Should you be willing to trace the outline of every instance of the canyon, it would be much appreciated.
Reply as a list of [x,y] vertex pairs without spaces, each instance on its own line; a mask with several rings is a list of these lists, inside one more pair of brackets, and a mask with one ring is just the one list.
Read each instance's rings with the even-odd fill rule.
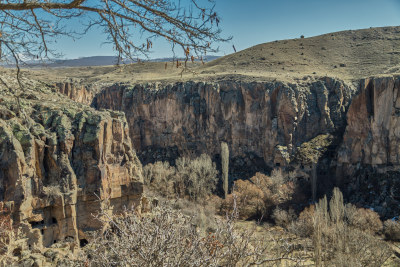
[[[141,164],[168,161],[173,165],[178,156],[194,157],[206,152],[218,165],[220,161],[220,143],[227,142],[230,153],[230,181],[249,178],[257,172],[269,173],[273,168],[281,168],[292,173],[300,180],[317,179],[317,197],[322,196],[338,185],[348,200],[361,206],[373,208],[384,218],[398,215],[400,204],[400,76],[399,72],[400,54],[392,49],[399,43],[400,27],[389,27],[324,35],[320,37],[280,41],[261,45],[216,60],[203,65],[192,65],[194,76],[175,69],[164,69],[164,63],[137,63],[122,68],[110,67],[26,71],[26,89],[12,92],[1,86],[0,103],[0,210],[11,215],[27,240],[24,244],[32,249],[41,249],[69,239],[75,248],[86,243],[88,233],[102,226],[95,216],[101,209],[115,214],[132,207],[139,213],[147,208]],[[336,54],[336,44],[345,52],[338,60],[330,59],[325,63],[329,53]],[[313,52],[312,64],[305,60],[301,53]],[[385,49],[373,49],[367,43],[382,44]],[[379,57],[376,65],[370,63],[373,57]]]
[[[354,202],[374,208],[384,216],[394,216],[398,210],[399,202],[399,183],[398,178],[400,163],[399,158],[400,124],[399,120],[400,96],[398,92],[400,88],[400,75],[368,78],[350,82],[328,77],[313,78],[309,77],[297,83],[283,82],[248,82],[229,80],[214,82],[197,82],[191,81],[166,84],[158,83],[136,84],[115,84],[98,91],[93,98],[91,105],[97,109],[108,109],[122,111],[126,116],[132,144],[143,164],[152,163],[156,161],[169,161],[172,165],[178,156],[193,157],[205,153],[211,156],[216,162],[220,162],[220,142],[227,142],[230,152],[230,180],[248,178],[258,171],[269,172],[274,168],[281,168],[297,172],[300,176],[309,180],[315,163],[319,197],[329,192],[333,186],[339,186]],[[87,91],[76,88],[77,93]]]

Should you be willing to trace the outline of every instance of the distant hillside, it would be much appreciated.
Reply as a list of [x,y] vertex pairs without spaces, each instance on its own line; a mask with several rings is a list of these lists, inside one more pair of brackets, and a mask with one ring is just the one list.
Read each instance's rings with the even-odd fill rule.
[[[105,66],[114,65],[118,63],[118,57],[114,56],[92,56],[90,57],[84,57],[76,59],[55,60],[54,62],[46,64],[39,64],[32,62],[28,63],[28,67],[42,67],[44,66],[52,68],[69,67],[78,67],[101,66]],[[143,62],[169,62],[174,59],[170,57],[164,58],[159,58],[147,60],[140,60]],[[209,62],[220,57],[218,56],[206,56],[205,61]],[[127,64],[132,63],[136,63],[137,61],[128,60],[124,60],[123,63]],[[179,58],[180,62],[185,59]]]
[[97,66],[112,65],[117,64],[118,61],[118,57],[114,56],[93,56],[91,57],[84,57],[76,59],[57,60],[57,61],[48,65],[48,67],[70,67],[89,66]]

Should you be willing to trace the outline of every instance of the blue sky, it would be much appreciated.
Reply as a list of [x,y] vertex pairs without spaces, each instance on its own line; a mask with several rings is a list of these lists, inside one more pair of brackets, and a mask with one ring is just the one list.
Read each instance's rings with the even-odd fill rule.
[[[281,39],[297,38],[301,35],[308,37],[342,30],[367,28],[371,27],[392,26],[400,25],[400,0],[338,0],[332,1],[320,0],[216,0],[216,10],[222,18],[221,26],[224,36],[233,36],[232,42],[219,45],[220,49],[219,55],[229,54],[233,52],[232,45],[233,43],[238,51],[258,44]],[[100,30],[93,30],[84,37],[75,41],[68,39],[60,39],[56,45],[58,51],[63,53],[66,58],[74,58],[101,55],[113,55],[112,46],[100,44],[106,39]],[[151,58],[169,57],[173,55],[167,42],[160,40],[154,43]],[[78,22],[70,24],[74,27],[80,27]]]

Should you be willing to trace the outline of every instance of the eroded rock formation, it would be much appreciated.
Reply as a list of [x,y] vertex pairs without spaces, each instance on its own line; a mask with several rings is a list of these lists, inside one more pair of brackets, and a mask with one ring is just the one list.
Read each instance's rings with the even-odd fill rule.
[[400,130],[400,84],[398,76],[363,79],[350,83],[331,78],[305,79],[297,83],[224,81],[207,83],[199,82],[178,83],[167,85],[156,84],[136,85],[117,84],[102,90],[95,97],[92,104],[94,107],[125,111],[130,129],[131,140],[143,163],[159,160],[172,160],[181,155],[206,153],[219,159],[219,142],[224,141],[229,144],[231,159],[231,174],[241,178],[248,172],[267,170],[275,166],[290,166],[310,174],[317,167],[319,193],[324,194],[327,188],[337,185],[347,192],[352,201],[376,208],[384,216],[392,216],[400,205],[400,184],[399,180],[400,154],[399,146]]
[[78,83],[70,82],[65,82],[61,83],[56,83],[55,85],[57,89],[58,87],[59,92],[67,96],[71,99],[77,102],[86,104],[90,104],[92,101],[95,94],[95,90],[93,90],[93,89],[83,85],[79,85]]
[[319,80],[292,84],[278,82],[268,83],[249,83],[229,81],[214,83],[192,82],[172,84],[161,88],[150,85],[145,86],[139,85],[133,86],[115,85],[102,91],[96,95],[93,105],[98,108],[106,108],[124,111],[127,117],[132,141],[144,162],[174,157],[192,153],[206,153],[213,156],[219,155],[220,141],[228,142],[230,149],[233,168],[244,169],[287,165],[289,158],[281,153],[294,154],[296,147],[320,134],[334,133],[344,128],[346,112],[355,90],[341,81],[329,78],[323,78]]
[[338,162],[337,177],[339,184],[346,188],[355,199],[364,199],[365,204],[371,205],[381,214],[394,216],[394,211],[399,210],[400,202],[400,77],[384,77],[380,78],[369,78],[361,81],[359,94],[353,98],[347,114],[347,125],[337,157]]
[[132,148],[128,126],[123,113],[115,111],[97,111],[87,106],[81,105],[60,97],[35,94],[35,99],[21,99],[23,114],[17,107],[13,98],[3,98],[0,104],[0,201],[12,212],[14,221],[28,237],[28,243],[32,248],[50,245],[61,240],[71,240],[76,244],[85,239],[85,232],[99,228],[99,223],[93,216],[106,201],[111,210],[121,210],[123,206],[139,206],[143,188],[143,179],[141,173],[141,164]]
[[383,216],[392,216],[400,203],[400,184],[399,180],[400,154],[399,146],[400,130],[400,106],[399,77],[365,78],[350,84],[331,78],[301,81],[295,84],[276,82],[271,83],[226,81],[213,83],[191,82],[161,86],[156,84],[150,85],[115,85],[101,91],[94,99],[92,106],[124,111],[129,125],[132,142],[144,163],[160,160],[172,160],[179,155],[206,153],[219,158],[219,144],[222,140],[228,143],[231,154],[231,175],[242,178],[248,172],[263,170],[277,166],[288,166],[310,173],[317,168],[319,194],[325,194],[331,186],[340,185],[353,201],[376,208]]

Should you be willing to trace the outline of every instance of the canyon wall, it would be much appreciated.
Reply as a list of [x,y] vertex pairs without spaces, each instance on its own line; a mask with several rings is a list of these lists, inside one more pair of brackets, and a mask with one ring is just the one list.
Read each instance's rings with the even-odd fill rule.
[[93,98],[95,95],[95,90],[93,89],[75,82],[64,82],[60,83],[60,82],[55,84],[55,86],[61,94],[65,95],[71,99],[75,101],[80,103],[89,104],[92,102]]
[[133,146],[144,164],[160,160],[173,161],[177,156],[207,153],[219,162],[220,141],[228,142],[230,150],[230,164],[231,178],[244,178],[258,171],[267,171],[276,166],[286,167],[310,174],[314,165],[317,169],[319,193],[324,195],[331,186],[340,186],[352,202],[367,206],[373,207],[385,217],[395,215],[400,205],[400,141],[400,77],[394,76],[362,79],[351,84],[333,78],[305,79],[296,83],[223,81],[219,82],[190,82],[165,85],[160,83],[141,85],[116,84],[99,92],[93,100],[92,105],[97,108],[103,108],[123,111],[126,115]]
[[105,89],[95,96],[93,107],[125,111],[130,129],[131,141],[144,163],[172,158],[182,155],[206,153],[214,157],[220,155],[220,141],[226,141],[230,147],[231,165],[234,170],[266,169],[289,164],[291,156],[302,143],[322,134],[344,131],[346,112],[355,90],[341,81],[329,78],[323,78],[318,80],[305,81],[295,84],[276,82],[269,83],[259,82],[250,83],[230,81],[212,83],[194,82],[178,83],[164,86],[156,85],[115,85]]
[[348,193],[354,201],[362,199],[362,204],[372,206],[384,216],[395,216],[400,206],[400,77],[383,77],[381,78],[370,78],[360,81],[359,92],[353,99],[346,117],[347,126],[343,136],[343,140],[337,153],[337,176],[338,182]]
[[139,208],[143,189],[143,180],[141,172],[141,164],[136,155],[130,139],[128,126],[123,113],[116,111],[97,111],[91,108],[57,96],[32,94],[31,99],[20,99],[23,113],[15,103],[15,98],[3,98],[0,104],[0,203],[12,214],[14,222],[25,235],[31,248],[40,248],[61,241],[68,240],[77,246],[86,240],[86,232],[99,228],[100,224],[94,217],[102,207],[110,211],[117,211],[133,205]]
[[267,171],[276,166],[286,167],[310,174],[315,163],[317,170],[319,193],[324,194],[335,185],[340,186],[347,194],[351,201],[375,208],[384,216],[391,216],[398,210],[400,198],[399,166],[400,156],[400,108],[399,77],[388,77],[363,79],[352,84],[328,77],[315,80],[303,80],[296,83],[270,82],[255,82],[249,83],[237,81],[175,83],[168,85],[156,84],[136,85],[116,84],[101,91],[94,99],[92,105],[97,108],[106,108],[125,112],[130,129],[131,140],[143,163],[165,160],[172,160],[179,156],[206,153],[210,155],[218,162],[219,158],[221,141],[227,142],[230,149],[230,169],[232,178],[244,178],[258,171]]

